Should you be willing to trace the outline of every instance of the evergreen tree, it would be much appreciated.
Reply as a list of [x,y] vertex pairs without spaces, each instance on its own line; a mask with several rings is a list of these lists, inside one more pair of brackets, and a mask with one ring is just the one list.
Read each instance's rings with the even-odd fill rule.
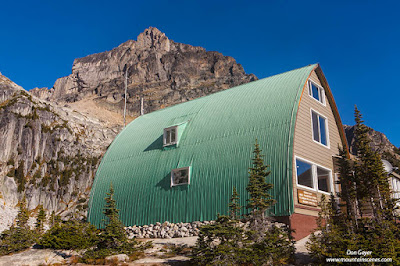
[[99,236],[99,240],[95,249],[88,250],[83,256],[83,260],[88,263],[92,263],[96,259],[103,258],[110,255],[114,255],[123,253],[129,255],[133,253],[139,249],[144,249],[149,247],[149,245],[142,245],[138,247],[136,241],[128,239],[122,222],[119,218],[119,211],[116,205],[116,201],[114,198],[114,189],[111,183],[110,188],[105,199],[106,203],[103,212],[106,217],[105,221],[105,227],[102,231]]
[[240,217],[241,205],[240,207],[239,200],[239,195],[237,192],[236,187],[233,187],[233,191],[232,196],[230,200],[229,207],[229,215],[230,219],[234,220],[238,220]]
[[26,179],[24,173],[24,160],[20,161],[19,165],[15,172],[15,177],[18,184],[18,192],[20,192],[24,191],[26,182]]
[[227,215],[219,215],[215,223],[203,226],[200,229],[199,236],[195,246],[193,249],[193,262],[194,262],[200,265],[223,265],[244,264],[242,260],[246,249],[244,241],[246,241],[243,237],[244,229],[236,225],[236,221],[231,220]]
[[355,165],[355,180],[357,184],[357,191],[360,204],[360,209],[363,204],[369,203],[373,212],[374,218],[379,222],[381,222],[383,218],[388,219],[392,219],[393,217],[394,206],[390,191],[387,175],[384,170],[380,155],[375,151],[373,151],[370,145],[370,140],[368,134],[369,128],[363,124],[362,116],[359,110],[355,106],[355,118],[356,124],[354,133],[355,137],[355,147],[357,151],[357,159]]
[[356,218],[357,212],[358,214],[357,208],[358,204],[357,199],[356,183],[355,178],[353,172],[353,165],[350,160],[347,156],[347,152],[343,149],[339,147],[339,171],[340,173],[339,178],[339,182],[341,189],[340,193],[338,193],[338,197],[344,200],[346,210],[344,214],[346,216],[345,218],[348,222],[350,228],[354,233],[354,229],[358,227],[358,223]]
[[25,195],[24,195],[22,200],[19,205],[19,211],[17,217],[17,227],[20,228],[28,228],[28,224],[27,224],[29,217],[29,213],[26,204],[26,199]]
[[240,207],[238,204],[239,197],[235,188],[234,188],[229,207],[229,216],[220,214],[214,223],[200,227],[200,232],[196,244],[193,248],[192,263],[199,265],[277,265],[291,263],[294,252],[294,246],[288,230],[274,226],[270,226],[267,230],[263,232],[262,237],[255,241],[254,234],[259,235],[245,224],[240,224],[238,220],[232,218]]
[[193,249],[193,263],[201,265],[225,265],[244,264],[246,263],[245,258],[246,245],[249,241],[244,238],[244,229],[238,226],[236,218],[238,210],[240,210],[240,207],[238,203],[239,197],[235,187],[233,188],[233,192],[229,206],[229,216],[225,215],[219,215],[215,223],[203,226],[200,229],[199,236],[195,246]]
[[38,233],[42,233],[43,231],[44,224],[46,221],[46,214],[44,210],[43,205],[40,205],[39,208],[39,210],[36,222],[36,231],[37,229]]
[[17,217],[17,226],[12,226],[10,229],[3,232],[0,237],[0,256],[8,254],[14,252],[26,249],[32,246],[36,241],[36,236],[33,231],[29,229],[28,223],[29,215],[28,210],[26,206],[26,200],[25,195],[19,205],[19,211]]
[[55,216],[55,211],[53,210],[50,216],[49,221],[49,225],[51,229],[55,224],[55,218],[56,214]]
[[311,234],[309,242],[305,245],[310,252],[311,257],[322,263],[326,263],[326,258],[339,257],[352,257],[346,254],[346,250],[358,250],[356,238],[356,235],[352,233],[345,220],[344,217],[337,208],[333,194],[328,202],[323,194],[319,206],[321,209],[318,215],[316,233]]
[[271,173],[267,170],[268,166],[264,164],[263,156],[259,147],[257,140],[256,141],[254,151],[254,158],[252,159],[253,163],[253,167],[249,168],[249,181],[248,185],[246,189],[250,197],[247,204],[246,208],[251,210],[253,216],[257,217],[261,216],[263,219],[266,210],[276,202],[269,193],[269,190],[272,189],[273,185],[266,182],[266,177]]
[[[372,255],[366,257],[383,258],[391,258],[394,265],[400,265],[400,228],[394,219],[394,203],[390,196],[388,178],[383,168],[380,156],[371,148],[368,133],[368,128],[363,124],[361,112],[355,107],[355,146],[357,153],[357,158],[352,162],[347,158],[345,152],[341,149],[339,164],[340,168],[341,200],[345,202],[346,212],[341,212],[336,206],[333,196],[328,204],[322,203],[317,229],[320,233],[311,235],[308,248],[312,256],[320,263],[325,263],[327,257],[349,257],[345,250],[366,250],[371,251]],[[365,214],[362,209],[369,206],[372,211],[372,218]]]
[[61,223],[61,219],[60,215],[56,215],[54,210],[53,210],[50,216],[49,221],[50,228]]
[[127,238],[123,223],[119,219],[119,211],[116,206],[116,202],[114,198],[114,190],[112,184],[110,184],[110,189],[105,199],[106,203],[103,212],[107,218],[106,221],[105,229],[101,236],[101,240],[99,244],[99,248],[117,248],[123,245],[127,242]]

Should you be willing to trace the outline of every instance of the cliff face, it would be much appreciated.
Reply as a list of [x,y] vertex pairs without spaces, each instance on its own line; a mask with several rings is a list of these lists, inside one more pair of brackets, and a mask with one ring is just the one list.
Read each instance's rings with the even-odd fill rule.
[[71,75],[58,79],[52,89],[35,89],[31,91],[35,96],[51,101],[67,104],[76,109],[95,116],[99,111],[93,111],[94,108],[100,108],[114,114],[114,116],[98,117],[111,123],[120,120],[124,104],[124,75],[126,70],[128,78],[127,109],[128,116],[137,117],[140,112],[140,98],[143,97],[143,108],[145,113],[203,96],[257,79],[254,75],[245,73],[241,65],[237,63],[232,57],[224,56],[220,53],[207,51],[203,48],[175,42],[171,40],[156,28],[148,28],[137,37],[137,41],[130,40],[109,51],[91,55],[75,60],[73,66]]
[[[371,146],[373,150],[377,151],[382,157],[382,158],[387,160],[394,166],[400,168],[400,153],[399,149],[392,144],[388,139],[386,135],[371,128],[369,128],[368,134],[370,138],[371,142]],[[354,132],[355,126],[344,125],[344,128],[346,136],[350,151],[350,153],[356,155],[357,151],[354,144],[355,143]]]
[[32,96],[20,87],[0,74],[0,204],[0,221],[2,217],[1,211],[5,211],[5,204],[9,207],[15,206],[25,193],[29,208],[34,209],[41,203],[48,212],[55,211],[64,216],[73,213],[78,216],[85,215],[86,204],[95,172],[102,155],[117,133],[117,129],[109,129],[97,120],[84,116],[67,108],[61,108]]

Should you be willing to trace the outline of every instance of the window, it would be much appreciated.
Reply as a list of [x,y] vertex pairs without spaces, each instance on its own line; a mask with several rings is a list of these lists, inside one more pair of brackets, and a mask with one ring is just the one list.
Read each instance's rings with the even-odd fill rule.
[[310,80],[309,80],[308,84],[309,90],[309,95],[313,97],[316,100],[322,104],[325,105],[325,94],[324,89],[316,84]]
[[301,185],[308,187],[313,188],[312,168],[312,165],[308,163],[304,162],[300,160],[296,160],[297,172],[297,176],[298,184]]
[[301,186],[322,192],[329,193],[333,191],[332,178],[331,170],[324,168],[313,163],[302,159],[296,158],[296,165],[297,185]]
[[190,184],[190,167],[183,167],[185,168],[173,169],[171,172],[171,187],[174,186],[188,184]]
[[314,111],[311,111],[312,120],[312,124],[313,140],[326,146],[328,146],[328,135],[326,118],[323,117]]
[[177,143],[177,126],[173,126],[175,127],[172,127],[164,129],[164,135],[163,142],[164,146],[172,145]]
[[330,184],[329,179],[330,175],[330,171],[327,170],[319,167],[317,165],[317,171],[318,185],[318,189],[322,191],[329,192],[330,192]]

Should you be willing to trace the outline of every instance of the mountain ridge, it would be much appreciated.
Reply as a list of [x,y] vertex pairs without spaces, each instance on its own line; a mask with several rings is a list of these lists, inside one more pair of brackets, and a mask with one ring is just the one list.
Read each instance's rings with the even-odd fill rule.
[[[124,78],[125,70],[128,77],[127,82],[127,113],[131,120],[140,115],[141,108],[147,113],[162,108],[203,96],[249,82],[258,79],[252,74],[246,74],[241,66],[233,58],[214,51],[208,51],[204,48],[172,41],[163,33],[156,28],[151,27],[139,34],[136,41],[128,40],[112,50],[94,54],[75,59],[70,75],[57,79],[52,89],[35,89],[30,92],[39,98],[67,105],[76,110],[88,113],[95,117],[99,114],[90,110],[83,110],[80,101],[90,101],[92,105],[114,114],[113,119],[102,119],[113,125],[115,119],[120,124],[124,106]],[[140,98],[143,98],[143,106],[141,106]]]

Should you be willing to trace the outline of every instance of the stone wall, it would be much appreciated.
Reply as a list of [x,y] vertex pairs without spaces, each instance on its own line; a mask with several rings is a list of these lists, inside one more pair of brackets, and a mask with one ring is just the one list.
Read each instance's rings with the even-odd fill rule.
[[[168,238],[166,239],[181,237],[187,237],[198,236],[200,230],[198,229],[202,226],[212,224],[215,222],[213,221],[205,221],[201,222],[197,221],[190,223],[171,223],[167,221],[166,222],[147,225],[141,226],[133,226],[125,227],[129,239],[136,238]],[[274,225],[278,227],[287,226],[283,223],[270,221],[269,224],[270,226]],[[249,227],[249,222],[245,223],[239,222],[239,227]]]

